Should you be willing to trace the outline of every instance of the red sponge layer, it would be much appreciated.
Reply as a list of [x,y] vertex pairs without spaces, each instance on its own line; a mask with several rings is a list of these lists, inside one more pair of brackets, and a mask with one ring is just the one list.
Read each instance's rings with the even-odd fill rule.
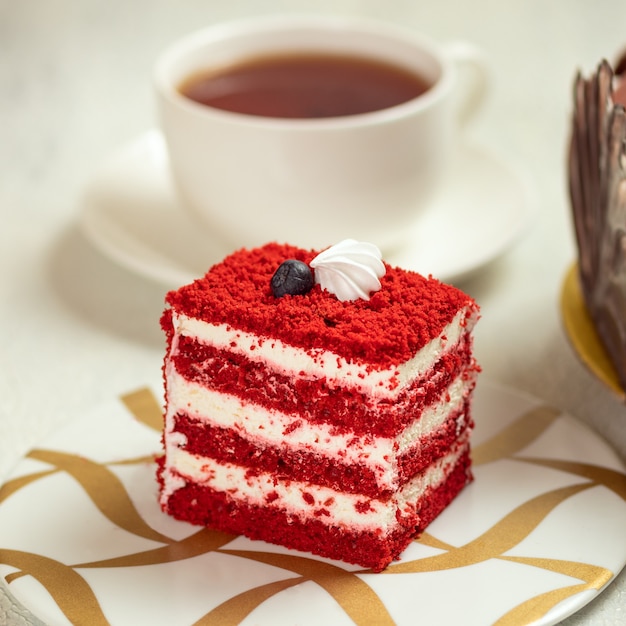
[[259,507],[236,501],[223,492],[218,492],[203,486],[190,483],[173,493],[167,502],[167,512],[176,518],[224,532],[242,535],[255,540],[262,540],[294,549],[355,564],[379,572],[399,556],[409,543],[437,517],[471,479],[469,451],[465,451],[444,482],[426,491],[417,506],[417,510],[405,517],[398,516],[398,525],[389,535],[383,535],[380,530],[360,532],[354,529],[324,524],[322,513],[305,520],[272,506]]
[[184,336],[178,337],[176,353],[170,358],[177,372],[187,380],[205,386],[213,391],[241,398],[243,402],[255,404],[265,408],[299,416],[308,422],[331,424],[337,432],[350,432],[356,436],[367,435],[394,437],[419,416],[423,409],[436,402],[459,375],[467,379],[476,375],[477,367],[471,356],[471,338],[465,334],[459,343],[446,352],[424,378],[414,380],[402,390],[394,400],[372,398],[353,386],[330,386],[325,379],[296,377],[270,370],[262,363],[249,360],[245,356],[206,345]]
[[372,469],[363,464],[354,463],[350,464],[342,460],[328,458],[302,449],[264,445],[246,439],[235,430],[216,427],[180,413],[175,416],[174,431],[184,435],[187,442],[185,449],[188,453],[210,458],[225,463],[235,462],[240,465],[252,468],[257,471],[275,474],[281,480],[303,481],[316,485],[375,498],[385,499],[434,462],[449,452],[455,443],[471,425],[467,406],[464,402],[438,430],[425,437],[405,453],[397,458],[397,481],[393,490],[389,487],[381,488]]

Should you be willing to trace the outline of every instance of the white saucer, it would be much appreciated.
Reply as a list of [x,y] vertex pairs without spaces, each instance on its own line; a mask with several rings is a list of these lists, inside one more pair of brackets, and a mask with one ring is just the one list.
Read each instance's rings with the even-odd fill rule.
[[[81,221],[84,232],[95,246],[111,258],[132,271],[170,287],[176,287],[204,274],[209,267],[231,251],[225,245],[198,227],[180,206],[175,194],[169,172],[167,151],[160,131],[152,130],[121,149],[97,170],[86,191]],[[534,204],[528,183],[522,175],[483,148],[462,143],[453,166],[454,177],[434,202],[434,206],[414,223],[408,247],[384,256],[391,263],[448,281],[458,280],[476,271],[502,254],[527,227],[534,212]]]

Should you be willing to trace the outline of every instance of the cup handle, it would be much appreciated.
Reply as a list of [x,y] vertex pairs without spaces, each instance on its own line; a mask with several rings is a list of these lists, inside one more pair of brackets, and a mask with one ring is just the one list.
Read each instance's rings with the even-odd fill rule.
[[456,88],[457,116],[460,126],[466,125],[476,114],[483,105],[490,86],[491,81],[489,65],[486,56],[482,50],[469,42],[459,41],[446,44],[444,50],[457,69],[458,77]]

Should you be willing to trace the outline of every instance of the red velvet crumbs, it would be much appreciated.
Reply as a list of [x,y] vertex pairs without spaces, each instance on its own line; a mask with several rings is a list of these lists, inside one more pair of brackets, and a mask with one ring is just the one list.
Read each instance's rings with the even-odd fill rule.
[[366,513],[372,510],[374,510],[373,509],[369,500],[365,500],[367,501],[358,501],[354,506],[355,510],[359,513]]
[[280,340],[291,345],[308,350],[329,350],[349,360],[383,368],[406,361],[432,339],[438,336],[444,327],[462,307],[468,306],[474,311],[478,311],[474,301],[460,290],[429,277],[387,265],[387,271],[381,280],[382,289],[372,294],[369,300],[341,302],[333,295],[316,285],[307,295],[273,297],[269,280],[284,259],[293,258],[308,263],[318,252],[272,243],[252,250],[241,249],[211,268],[205,276],[167,295],[167,303],[177,312],[212,323],[224,323],[233,328]]

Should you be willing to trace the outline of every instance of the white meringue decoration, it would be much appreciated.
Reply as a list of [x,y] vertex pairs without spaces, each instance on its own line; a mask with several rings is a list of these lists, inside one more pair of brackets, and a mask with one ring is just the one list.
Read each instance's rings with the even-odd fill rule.
[[351,239],[346,239],[319,253],[310,263],[310,267],[314,270],[315,280],[322,288],[334,294],[341,301],[361,299],[369,300],[370,293],[380,290],[381,284],[379,279],[385,274],[386,270],[382,260],[382,255],[378,247],[371,243],[361,242]]

